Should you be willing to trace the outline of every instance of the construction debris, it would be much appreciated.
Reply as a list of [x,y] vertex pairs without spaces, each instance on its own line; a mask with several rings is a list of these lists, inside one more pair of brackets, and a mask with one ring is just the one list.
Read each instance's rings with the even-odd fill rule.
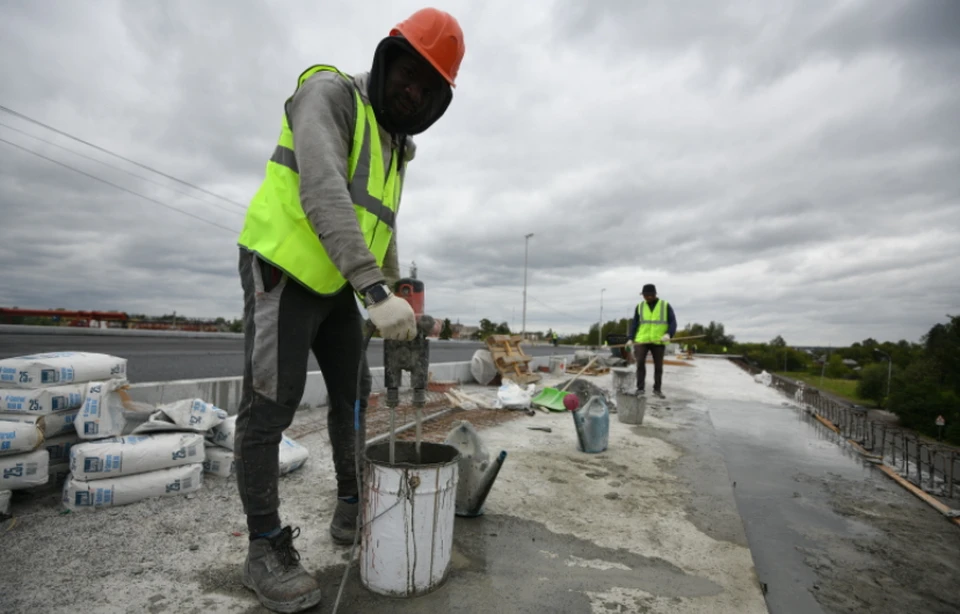
[[525,354],[520,346],[523,337],[518,335],[492,335],[485,339],[496,367],[503,380],[511,380],[522,387],[540,381],[542,376],[530,370],[530,363],[534,358]]

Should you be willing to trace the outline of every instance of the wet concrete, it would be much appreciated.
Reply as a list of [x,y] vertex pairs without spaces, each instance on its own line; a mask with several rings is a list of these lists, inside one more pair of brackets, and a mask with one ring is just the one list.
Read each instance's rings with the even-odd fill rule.
[[[416,599],[393,599],[375,595],[360,585],[356,565],[351,568],[351,580],[344,592],[341,608],[342,612],[385,612],[408,613],[476,611],[525,613],[589,612],[592,606],[586,592],[604,592],[615,588],[640,589],[655,596],[678,597],[697,597],[718,594],[721,588],[707,579],[689,575],[666,561],[642,556],[623,550],[604,548],[587,541],[551,532],[542,523],[505,516],[485,516],[472,519],[458,519],[451,572],[446,582],[434,592]],[[327,567],[317,575],[323,586],[338,586],[344,566]],[[335,593],[327,601],[317,612],[327,612],[332,609]],[[611,611],[616,612],[619,605],[610,603]],[[469,609],[482,603],[482,610]]]
[[806,480],[805,475],[862,482],[872,470],[851,450],[837,445],[834,435],[823,429],[810,417],[794,408],[753,402],[704,401],[718,437],[760,581],[765,584],[767,605],[772,614],[818,614],[826,612],[817,601],[818,577],[805,562],[805,550],[824,548],[831,540],[877,536],[877,532],[868,525],[832,511],[829,494],[820,481]]
[[[660,559],[644,557],[621,549],[604,548],[587,541],[551,532],[542,523],[505,516],[487,515],[471,519],[458,519],[450,573],[446,581],[431,593],[412,599],[390,598],[374,594],[361,585],[357,563],[352,564],[339,612],[391,613],[460,612],[497,612],[550,614],[558,612],[591,612],[591,605],[586,592],[604,592],[614,588],[642,590],[656,597],[698,597],[719,594],[720,587],[706,579],[686,574],[674,565]],[[200,583],[205,591],[228,596],[249,597],[250,593],[242,586],[237,566],[207,569],[201,574]],[[328,566],[315,574],[325,591],[323,603],[310,611],[320,614],[332,611],[345,566],[347,550],[343,550],[343,564]],[[609,603],[610,612],[623,612],[621,604]],[[267,612],[257,605],[245,612]]]

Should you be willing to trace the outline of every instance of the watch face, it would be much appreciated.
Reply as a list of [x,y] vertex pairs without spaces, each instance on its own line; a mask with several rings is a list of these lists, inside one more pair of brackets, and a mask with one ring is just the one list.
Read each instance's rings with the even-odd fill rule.
[[375,304],[387,298],[387,292],[385,286],[381,284],[379,284],[370,288],[365,295],[365,304],[370,305]]

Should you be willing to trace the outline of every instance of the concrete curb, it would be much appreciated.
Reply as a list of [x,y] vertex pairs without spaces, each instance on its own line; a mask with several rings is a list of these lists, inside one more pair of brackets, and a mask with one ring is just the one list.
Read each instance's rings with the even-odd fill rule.
[[[236,377],[197,379],[130,384],[129,394],[133,400],[153,405],[189,398],[200,398],[225,410],[231,415],[237,413],[242,393],[242,377]],[[454,381],[461,384],[475,382],[471,372],[469,361],[431,364],[429,369],[433,381]],[[320,371],[313,371],[308,373],[303,397],[299,409],[312,409],[326,406],[328,397],[326,386]],[[371,371],[373,382],[372,392],[384,392],[384,367],[373,367]],[[550,356],[537,356],[530,363],[532,369],[549,365]],[[403,386],[409,387],[409,374],[403,373]],[[559,355],[568,358],[573,355]]]

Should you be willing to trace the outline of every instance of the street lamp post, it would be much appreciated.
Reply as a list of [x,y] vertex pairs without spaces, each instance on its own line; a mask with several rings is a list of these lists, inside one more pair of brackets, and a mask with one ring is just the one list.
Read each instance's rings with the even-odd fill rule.
[[529,239],[534,236],[533,232],[525,235],[525,248],[524,271],[523,307],[522,322],[522,330],[521,335],[525,340],[526,322],[527,289],[528,252],[528,247]]
[[602,337],[603,315],[603,293],[605,292],[605,288],[601,289],[600,306],[600,319],[598,323],[598,347],[602,346]]
[[886,357],[888,364],[887,393],[886,395],[888,399],[890,395],[890,387],[892,372],[892,357],[888,354],[878,349],[874,348],[874,352],[881,354]]

